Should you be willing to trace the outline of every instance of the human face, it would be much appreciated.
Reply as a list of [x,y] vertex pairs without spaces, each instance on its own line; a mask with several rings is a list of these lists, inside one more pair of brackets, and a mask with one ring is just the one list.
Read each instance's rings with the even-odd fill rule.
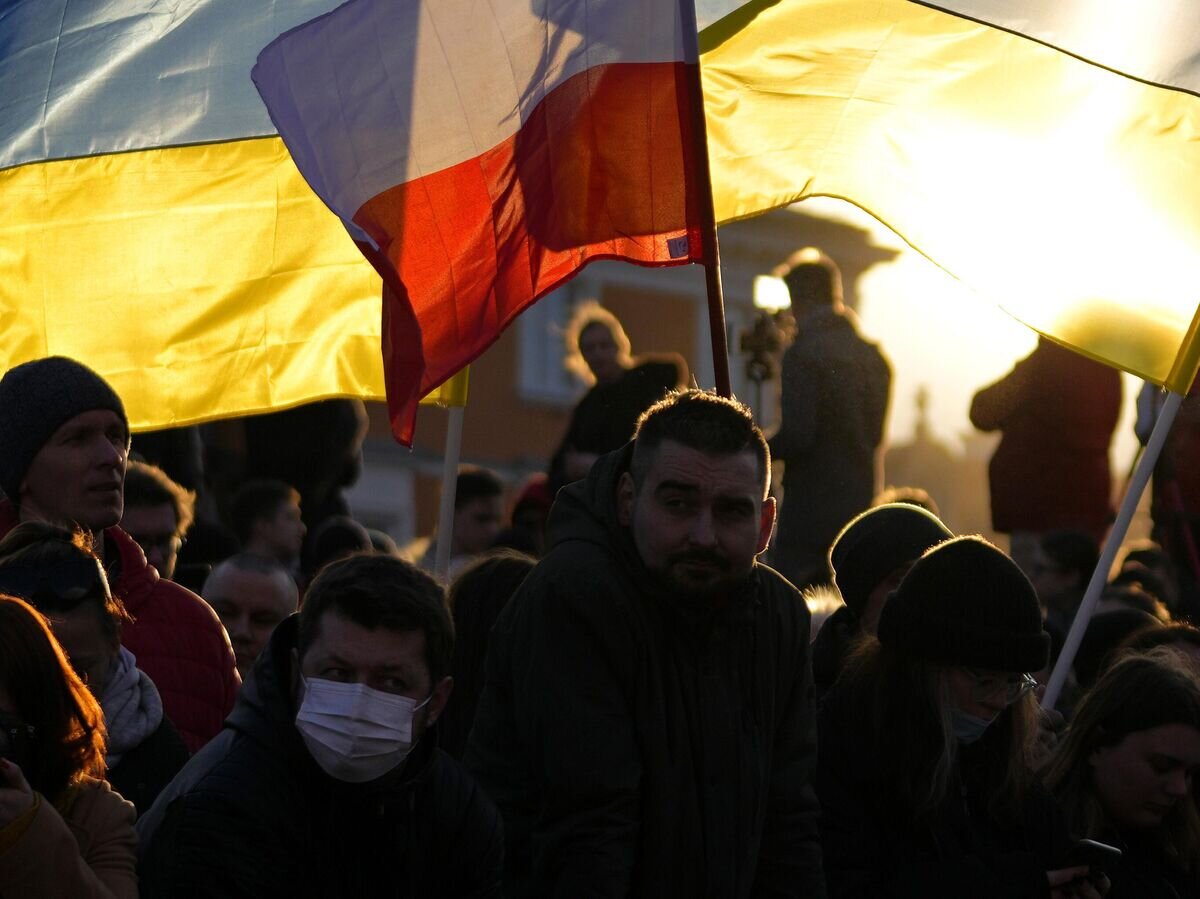
[[497,495],[490,497],[478,497],[455,510],[453,539],[455,555],[474,555],[485,551],[492,546],[501,529],[503,510],[502,496]]
[[428,703],[415,714],[413,721],[413,743],[440,717],[452,688],[452,678],[445,677],[435,684],[432,680],[426,660],[424,632],[417,630],[366,629],[332,609],[320,618],[318,633],[299,663],[299,672],[307,679],[317,678],[343,683],[361,683],[377,690],[413,699],[419,703],[429,699]]
[[1111,823],[1119,828],[1140,829],[1158,826],[1180,801],[1190,801],[1192,777],[1200,762],[1200,731],[1188,725],[1175,723],[1163,725],[1129,734],[1113,746],[1100,748],[1093,753],[1090,760],[1097,797]]
[[1029,675],[957,666],[949,669],[948,682],[951,703],[960,711],[973,716],[990,720],[995,719],[1004,709],[1013,704],[1036,687],[1036,683]]
[[273,515],[259,520],[255,525],[256,540],[269,554],[284,563],[289,564],[299,557],[307,529],[302,521],[299,503],[289,499],[279,505]]
[[204,598],[217,614],[228,634],[234,651],[238,671],[245,681],[275,628],[282,620],[298,609],[298,590],[291,578],[283,571],[265,572],[241,569],[231,564],[218,566],[203,587]]
[[109,679],[115,659],[119,651],[119,643],[110,640],[103,633],[98,610],[93,602],[85,602],[68,611],[52,613],[49,618],[52,631],[75,671],[96,698],[100,697]]
[[170,502],[153,506],[135,505],[126,505],[120,526],[142,548],[149,563],[155,567],[161,577],[170,580],[173,576],[181,543],[176,533],[178,525],[174,508]]
[[1039,547],[1036,551],[1031,569],[1031,580],[1039,599],[1044,607],[1053,607],[1071,598],[1079,588],[1078,575],[1064,569]]
[[123,485],[129,446],[129,433],[121,418],[111,410],[97,409],[78,414],[60,426],[35,456],[20,486],[18,502],[21,520],[40,520],[62,524],[74,523],[94,533],[120,522],[123,509]]
[[599,323],[595,323],[586,327],[580,335],[579,344],[580,353],[599,384],[611,383],[619,379],[624,370],[619,358],[618,346],[607,326]]
[[774,499],[763,499],[764,485],[756,456],[749,450],[733,455],[711,455],[667,439],[660,445],[639,488],[628,471],[622,476],[618,488],[618,512],[621,523],[631,527],[638,554],[649,571],[671,589],[687,597],[704,598],[723,596],[750,573],[756,556],[766,548],[774,522]]

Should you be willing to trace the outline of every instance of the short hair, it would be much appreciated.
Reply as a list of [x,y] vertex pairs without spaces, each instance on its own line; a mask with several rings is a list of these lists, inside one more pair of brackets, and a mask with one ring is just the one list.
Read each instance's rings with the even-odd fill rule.
[[618,357],[628,359],[631,354],[631,343],[618,318],[610,311],[594,300],[586,300],[576,306],[564,333],[567,355],[565,363],[569,370],[586,383],[594,383],[595,378],[582,355],[581,346],[584,332],[595,326],[602,326],[608,331],[617,347]]
[[872,499],[872,507],[899,503],[915,506],[929,512],[935,516],[940,516],[940,510],[938,505],[929,492],[923,488],[915,486],[898,486],[888,485]]
[[503,495],[504,489],[503,483],[497,474],[489,469],[473,465],[461,465],[457,475],[454,507],[456,511],[473,501]]
[[270,517],[275,514],[282,505],[289,502],[300,503],[300,494],[295,488],[282,481],[274,479],[259,479],[246,482],[237,493],[234,499],[231,512],[231,522],[237,537],[243,545],[249,541],[256,521]]
[[791,255],[787,261],[775,269],[774,274],[786,283],[793,305],[801,304],[831,306],[838,306],[842,304],[843,293],[840,269],[830,257],[815,247],[806,247]]
[[[85,604],[93,607],[103,635],[110,644],[120,644],[121,626],[133,621],[121,601],[112,595],[102,564],[94,552],[91,536],[81,529],[70,530],[55,524],[38,521],[27,521],[18,525],[0,541],[0,591],[24,600],[43,615],[72,611]],[[12,574],[18,569],[38,569],[37,575],[46,574],[45,585],[35,587],[31,581],[29,590],[16,589],[4,572]],[[77,571],[79,583],[71,582],[67,591],[54,589],[56,578],[71,580],[71,570]]]
[[694,450],[713,455],[736,455],[749,450],[755,455],[762,481],[764,499],[770,482],[770,456],[766,440],[760,428],[755,423],[750,409],[735,398],[727,398],[699,388],[687,388],[672,391],[645,411],[640,417],[636,427],[631,472],[635,485],[640,488],[663,442],[669,440]]
[[173,480],[159,466],[136,460],[129,460],[124,487],[124,506],[148,507],[169,504],[173,507],[176,522],[175,536],[181,538],[186,535],[194,520],[195,512],[196,493],[185,488]]
[[275,558],[251,552],[240,552],[223,560],[215,565],[209,575],[221,568],[228,566],[241,570],[262,574],[284,574],[292,581],[292,576],[288,569],[279,562]]
[[409,562],[383,554],[358,554],[332,562],[319,573],[309,586],[299,613],[297,647],[302,658],[318,635],[322,620],[328,612],[334,611],[367,630],[421,631],[425,638],[425,660],[432,680],[436,683],[449,673],[454,641],[453,624],[445,604],[443,589],[432,577]]
[[99,702],[83,684],[67,660],[42,615],[21,599],[0,593],[0,683],[10,695],[20,720],[33,728],[31,754],[22,764],[22,772],[32,788],[53,803],[60,798],[67,787],[87,777],[102,779],[105,775],[105,724]]
[[1100,549],[1095,537],[1085,532],[1077,530],[1057,530],[1043,535],[1040,541],[1041,551],[1052,560],[1056,566],[1066,571],[1078,573],[1080,588],[1085,587],[1099,560]]
[[311,576],[331,561],[362,552],[373,552],[374,548],[369,531],[361,524],[349,516],[343,515],[328,516],[318,525],[308,540],[308,550],[305,560],[305,572]]

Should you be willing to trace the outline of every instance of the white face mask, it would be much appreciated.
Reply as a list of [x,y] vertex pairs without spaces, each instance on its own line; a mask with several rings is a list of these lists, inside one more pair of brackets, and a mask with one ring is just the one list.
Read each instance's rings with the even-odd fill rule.
[[316,678],[308,679],[302,677],[303,697],[295,722],[309,752],[320,767],[333,778],[350,783],[362,783],[381,777],[402,763],[413,748],[413,715],[430,701],[432,695],[419,703],[412,699],[376,690],[362,683],[343,683]]

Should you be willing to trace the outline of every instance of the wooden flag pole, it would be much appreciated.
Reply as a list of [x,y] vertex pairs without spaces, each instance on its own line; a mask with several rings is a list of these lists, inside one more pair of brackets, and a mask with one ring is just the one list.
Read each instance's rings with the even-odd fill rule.
[[1181,394],[1170,392],[1159,414],[1151,436],[1133,472],[1118,514],[1105,542],[1101,555],[1072,624],[1049,681],[1041,704],[1046,708],[1053,708],[1057,702],[1092,614],[1107,580],[1108,574],[1127,533],[1134,514],[1156,464],[1183,399]]
[[698,28],[693,0],[680,0],[681,22],[684,34],[686,71],[689,81],[688,100],[694,143],[695,187],[699,211],[715,381],[717,392],[724,397],[732,396],[719,252],[707,143],[707,133],[699,59]]

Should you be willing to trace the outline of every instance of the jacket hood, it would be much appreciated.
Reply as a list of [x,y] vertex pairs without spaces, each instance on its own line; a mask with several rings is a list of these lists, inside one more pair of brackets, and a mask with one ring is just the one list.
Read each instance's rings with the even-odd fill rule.
[[326,775],[311,757],[294,722],[297,711],[292,690],[293,651],[297,646],[299,612],[279,623],[255,664],[251,674],[244,682],[236,704],[224,725],[260,744],[268,755],[280,757],[337,787],[353,793],[375,793],[410,787],[422,779],[432,764],[437,742],[435,727],[428,729],[402,765],[377,780],[362,784],[344,783]]
[[547,542],[549,550],[568,541],[580,540],[600,545],[617,554],[624,560],[641,564],[629,529],[620,523],[617,512],[616,489],[622,474],[630,468],[634,443],[630,442],[621,448],[599,457],[586,478],[563,487],[558,493],[551,510],[547,525]]

